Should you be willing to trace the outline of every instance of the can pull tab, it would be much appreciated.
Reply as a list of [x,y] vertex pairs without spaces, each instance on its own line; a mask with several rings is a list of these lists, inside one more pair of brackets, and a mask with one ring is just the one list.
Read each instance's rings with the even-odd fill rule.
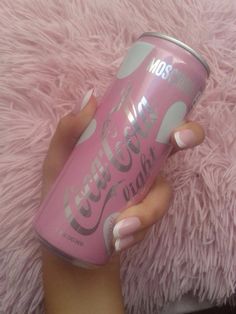
[[186,104],[182,101],[178,101],[174,103],[173,103],[166,112],[156,137],[156,141],[163,144],[168,144],[169,142],[170,136],[172,131],[182,123],[187,113],[187,108]]

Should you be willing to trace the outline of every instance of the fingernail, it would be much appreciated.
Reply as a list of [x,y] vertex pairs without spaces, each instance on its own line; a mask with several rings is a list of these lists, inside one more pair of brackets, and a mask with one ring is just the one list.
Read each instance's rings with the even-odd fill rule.
[[135,232],[140,228],[141,224],[141,222],[138,217],[128,217],[130,218],[126,218],[118,222],[114,227],[113,231],[113,235],[115,239],[124,237],[131,234]]
[[181,148],[193,147],[196,143],[196,137],[193,131],[189,129],[185,129],[174,133],[174,137],[177,145]]
[[135,242],[134,240],[134,236],[130,235],[130,236],[125,237],[121,239],[122,238],[118,238],[115,242],[115,248],[116,252],[118,252],[130,246]]
[[83,99],[80,105],[78,104],[76,104],[73,110],[73,113],[76,114],[78,113],[87,105],[91,98],[94,92],[94,88],[91,89],[87,92],[83,98]]

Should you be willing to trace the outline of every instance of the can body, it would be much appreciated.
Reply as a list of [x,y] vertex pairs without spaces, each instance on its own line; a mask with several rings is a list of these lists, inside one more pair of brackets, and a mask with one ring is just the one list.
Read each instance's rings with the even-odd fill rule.
[[170,151],[170,146],[169,142],[171,131],[181,123],[190,110],[205,87],[207,76],[207,66],[191,51],[171,40],[147,33],[140,37],[131,47],[114,80],[104,96],[93,119],[80,138],[64,168],[52,188],[48,196],[42,204],[34,226],[41,241],[57,253],[77,264],[88,266],[104,264],[109,258],[112,251],[111,243],[113,222],[118,213],[131,204],[139,202],[147,193],[151,185],[155,179]]

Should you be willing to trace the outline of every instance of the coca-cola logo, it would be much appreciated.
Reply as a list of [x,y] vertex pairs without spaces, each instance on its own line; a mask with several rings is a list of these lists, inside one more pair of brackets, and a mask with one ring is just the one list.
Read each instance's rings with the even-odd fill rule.
[[[158,115],[150,104],[145,96],[141,97],[140,101],[135,104],[130,100],[129,93],[124,93],[123,100],[114,106],[108,114],[103,124],[101,131],[101,144],[97,154],[91,164],[89,172],[83,179],[80,187],[71,187],[66,190],[64,200],[65,215],[73,229],[77,232],[83,235],[90,235],[96,231],[101,221],[104,210],[109,206],[109,202],[115,197],[117,197],[118,190],[125,204],[144,191],[146,182],[152,171],[157,161],[157,157],[152,144],[143,153],[142,148],[142,142],[146,141],[151,131],[156,124]],[[163,144],[168,144],[171,130],[180,124],[187,112],[187,105],[182,101],[176,101],[167,109],[159,126],[155,127],[157,133],[155,138],[156,142]],[[114,115],[120,111],[122,109],[124,121],[122,122],[123,128],[121,128],[113,121]],[[93,218],[93,226],[88,227],[81,224],[82,219],[79,217],[88,218]],[[136,167],[136,176],[129,181],[129,173],[134,166]],[[114,173],[125,174],[121,178],[117,183],[114,179]],[[134,164],[135,155],[139,160],[139,164]]]
[[[110,111],[105,119],[101,133],[101,146],[91,165],[89,173],[83,179],[81,187],[71,187],[66,190],[64,200],[65,215],[74,230],[83,235],[89,235],[95,232],[99,225],[104,211],[107,207],[110,200],[116,196],[118,188],[123,184],[123,192],[124,202],[127,202],[135,192],[129,190],[133,188],[124,185],[125,179],[133,166],[133,160],[135,155],[140,155],[145,172],[150,163],[141,151],[141,142],[147,138],[157,119],[157,115],[144,95],[135,105],[130,99],[128,90],[121,102]],[[124,117],[127,122],[122,129],[114,123],[112,123],[114,114],[123,109]],[[96,213],[97,218],[92,227],[83,226],[80,221],[80,214],[85,218],[90,218]],[[114,180],[113,176],[114,170],[124,174],[124,179],[110,185]],[[145,177],[138,179],[139,185],[143,187],[145,182]],[[150,150],[150,158],[154,159],[154,152]]]

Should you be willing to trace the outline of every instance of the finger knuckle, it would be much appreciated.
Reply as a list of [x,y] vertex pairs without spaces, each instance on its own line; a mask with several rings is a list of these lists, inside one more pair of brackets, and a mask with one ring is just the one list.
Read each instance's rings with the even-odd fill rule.
[[169,182],[165,181],[163,183],[164,188],[166,191],[167,199],[170,199],[171,198],[173,194],[173,190],[171,184]]
[[150,214],[149,219],[151,223],[154,223],[159,219],[161,210],[159,206],[156,206],[151,212],[150,210]]
[[163,193],[165,193],[167,199],[171,198],[172,196],[172,192],[173,190],[171,185],[170,182],[167,181],[164,177],[160,176],[156,182],[156,188],[158,187],[159,190]]
[[140,231],[136,234],[136,240],[138,241],[142,241],[145,237],[147,233],[148,229],[144,228],[146,229],[144,229]]
[[66,116],[65,116],[62,118],[61,119],[58,124],[57,129],[57,131],[62,132],[66,129],[67,129],[68,126],[70,122],[70,116],[68,115]]
[[205,137],[205,131],[200,125],[200,129],[201,141],[203,141]]
[[159,216],[159,208],[157,207],[151,209],[147,209],[146,213],[143,216],[141,220],[142,220],[142,224],[144,228],[148,227],[155,223],[158,220]]

